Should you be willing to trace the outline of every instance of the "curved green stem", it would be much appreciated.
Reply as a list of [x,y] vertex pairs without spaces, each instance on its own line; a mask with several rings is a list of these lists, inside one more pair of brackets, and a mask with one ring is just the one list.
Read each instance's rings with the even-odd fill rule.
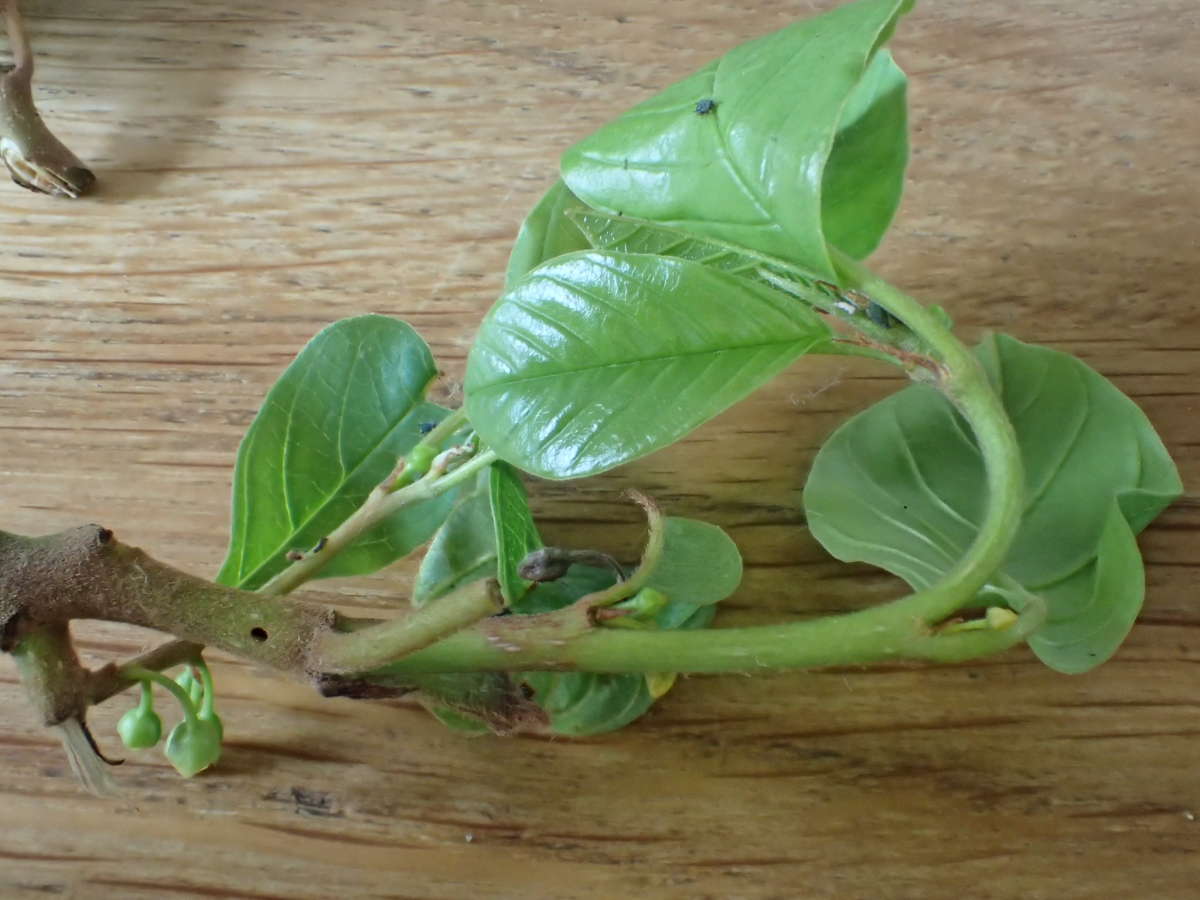
[[198,656],[192,665],[194,669],[199,672],[203,691],[199,713],[200,718],[210,718],[214,715],[215,689],[213,677],[210,669],[203,657]]
[[975,435],[985,467],[988,497],[978,534],[962,558],[935,584],[885,605],[855,613],[789,625],[682,632],[589,632],[565,642],[539,641],[537,623],[488,623],[488,629],[461,633],[388,667],[388,671],[461,671],[485,668],[550,668],[556,665],[590,671],[614,672],[655,671],[711,672],[856,664],[899,658],[945,661],[996,652],[1019,642],[1041,623],[1045,607],[1031,603],[1014,627],[935,635],[931,627],[968,603],[1002,564],[1018,528],[1024,503],[1024,474],[1015,433],[1000,400],[976,358],[922,305],[845,256],[836,259],[848,286],[861,291],[904,322],[925,345],[935,363],[938,385],[967,421]]
[[138,666],[126,666],[121,668],[121,673],[127,678],[153,682],[169,691],[180,705],[186,720],[191,727],[197,723],[197,711],[187,691],[173,680],[160,672]]
[[893,607],[931,623],[954,612],[974,596],[1004,560],[1018,529],[1024,505],[1024,475],[1020,451],[1013,427],[981,364],[960,341],[918,302],[842,254],[835,254],[835,260],[845,279],[904,322],[925,343],[941,367],[938,387],[959,410],[975,435],[986,471],[987,504],[978,534],[960,561],[933,586],[893,603]]

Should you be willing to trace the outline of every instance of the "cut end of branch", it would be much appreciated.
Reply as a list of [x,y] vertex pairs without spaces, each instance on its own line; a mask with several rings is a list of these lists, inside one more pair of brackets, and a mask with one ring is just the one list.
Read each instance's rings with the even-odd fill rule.
[[108,770],[110,765],[99,752],[85,725],[80,719],[73,717],[51,727],[58,735],[62,743],[72,770],[84,788],[96,796],[111,796],[117,793],[117,785]]
[[7,137],[0,139],[0,158],[4,163],[14,183],[34,192],[72,199],[77,199],[89,190],[96,182],[96,176],[47,131],[49,137],[57,146],[54,152],[25,153],[18,143]]

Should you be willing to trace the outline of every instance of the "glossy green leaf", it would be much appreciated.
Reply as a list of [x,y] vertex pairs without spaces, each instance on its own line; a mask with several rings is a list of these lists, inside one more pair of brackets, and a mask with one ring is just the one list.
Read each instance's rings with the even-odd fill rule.
[[[788,295],[792,300],[825,315],[833,315],[851,322],[853,327],[868,334],[876,330],[865,309],[833,285],[798,267],[769,256],[713,238],[701,237],[683,230],[627,216],[620,216],[584,207],[570,210],[569,215],[595,249],[629,253],[647,253],[689,260],[734,275],[749,279]],[[813,347],[810,353],[866,356],[891,362],[892,358],[881,352],[856,343],[837,339],[832,333],[827,340]],[[895,334],[888,334],[887,340],[895,340]]]
[[477,477],[470,491],[463,494],[435,535],[419,567],[412,593],[412,606],[420,607],[476,580],[492,576],[495,572],[497,553],[491,505],[491,471],[483,470]]
[[717,603],[734,593],[742,579],[742,559],[736,545],[722,529],[708,522],[669,516],[665,521],[665,539],[661,557],[645,585],[660,591],[673,601],[678,601],[698,607]]
[[[447,411],[423,400],[426,388],[437,372],[428,347],[406,323],[385,316],[368,315],[337,321],[314,337],[271,389],[241,444],[234,477],[232,536],[227,557],[218,576],[219,582],[247,589],[257,588],[287,566],[287,551],[310,548],[350,515],[420,437],[420,424],[441,419]],[[379,524],[333,560],[321,576],[361,574],[381,568],[425,542],[446,517],[455,499],[451,493],[407,508]]]
[[671,443],[769,380],[799,356],[830,338],[828,326],[816,315],[779,292],[690,261],[637,254],[592,252],[566,255],[538,268],[509,291],[489,312],[471,351],[466,374],[467,410],[482,439],[504,459],[525,470],[550,478],[579,477],[606,470]]
[[558,180],[539,201],[523,222],[508,261],[505,284],[506,291],[538,265],[557,256],[576,251],[588,249],[589,243],[572,220],[564,214],[570,208],[583,206],[583,202],[573,195],[562,181]]
[[877,247],[893,218],[900,201],[908,158],[906,77],[886,50],[879,50],[846,102],[839,122],[837,135],[823,174],[821,197],[822,225],[826,241],[855,258],[865,258]]
[[494,527],[494,544],[497,549],[497,566],[496,575],[503,596],[510,605],[524,596],[532,584],[519,576],[518,567],[527,554],[541,547],[542,542],[528,505],[526,492],[519,475],[512,467],[504,463],[496,463],[490,469],[490,497],[492,522]]
[[[665,223],[741,245],[801,265],[831,280],[835,277],[825,241],[850,240],[846,252],[861,252],[875,246],[895,207],[906,154],[902,115],[897,123],[895,83],[903,77],[890,61],[876,62],[876,52],[910,3],[905,0],[859,0],[740,46],[607,125],[569,150],[561,162],[565,184],[588,206]],[[855,178],[862,178],[868,203],[861,224],[851,222],[861,203],[846,190]],[[698,101],[714,101],[706,113],[697,110]],[[830,198],[823,200],[828,169]],[[829,233],[823,219],[832,214]]]
[[[1023,520],[1002,571],[1049,602],[1049,624],[1029,642],[1044,663],[1064,671],[1081,671],[1104,660],[1115,650],[1141,604],[1141,576],[1125,571],[1132,565],[1141,570],[1132,536],[1182,492],[1175,466],[1141,409],[1101,376],[1072,356],[1000,336],[988,339],[977,352],[1000,395],[1014,427],[1024,462],[1027,500]],[[888,398],[840,427],[817,455],[803,500],[813,534],[838,559],[868,562],[896,573],[916,588],[927,587],[959,559],[977,532],[986,496],[982,460],[967,427],[939,392],[918,385]],[[1130,533],[1127,540],[1112,518],[1114,503]]]

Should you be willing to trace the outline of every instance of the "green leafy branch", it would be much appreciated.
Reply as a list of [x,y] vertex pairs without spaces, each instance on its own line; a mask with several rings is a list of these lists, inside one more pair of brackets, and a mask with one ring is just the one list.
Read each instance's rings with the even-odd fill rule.
[[[88,707],[176,665],[195,666],[201,647],[213,646],[309,680],[324,694],[365,698],[415,693],[443,723],[465,731],[595,734],[631,723],[669,690],[678,672],[727,672],[909,660],[962,661],[1027,643],[1048,666],[1083,673],[1115,653],[1142,605],[1145,580],[1135,537],[1182,489],[1171,459],[1143,413],[1102,376],[1066,354],[996,334],[971,351],[954,336],[948,316],[889,285],[860,262],[880,242],[898,205],[907,155],[905,77],[883,45],[910,4],[897,0],[860,0],[735,49],[584,139],[563,156],[560,177],[526,219],[509,260],[504,293],[485,318],[468,358],[463,408],[451,411],[425,399],[438,368],[426,343],[405,323],[374,314],[336,321],[313,338],[269,392],[237,455],[230,548],[215,584],[171,569],[93,525],[40,539],[0,533],[0,646],[16,655],[28,690],[94,785],[84,720]],[[743,566],[734,542],[714,525],[665,515],[651,499],[635,495],[648,517],[645,550],[631,573],[602,548],[545,547],[531,511],[520,472],[556,479],[590,476],[666,447],[810,353],[859,355],[895,365],[915,383],[843,424],[820,450],[804,489],[803,506],[813,535],[837,558],[874,564],[905,579],[912,592],[877,607],[811,621],[747,628],[710,628],[718,603],[738,590]],[[407,610],[390,620],[354,619],[291,594],[313,578],[365,576],[425,548]],[[72,618],[104,618],[153,627],[179,638],[125,665],[87,672],[74,655],[66,625]],[[170,749],[188,774],[214,761],[211,726],[195,725],[185,704],[181,736]],[[146,689],[129,717],[130,746],[157,742]],[[195,723],[212,712],[210,679],[201,685]]]

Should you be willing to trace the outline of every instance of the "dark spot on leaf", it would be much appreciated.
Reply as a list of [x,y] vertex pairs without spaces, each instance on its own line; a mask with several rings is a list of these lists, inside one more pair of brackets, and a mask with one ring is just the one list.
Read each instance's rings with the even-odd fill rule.
[[694,108],[697,115],[706,115],[714,111],[717,105],[715,100],[710,98],[705,98],[698,101]]

